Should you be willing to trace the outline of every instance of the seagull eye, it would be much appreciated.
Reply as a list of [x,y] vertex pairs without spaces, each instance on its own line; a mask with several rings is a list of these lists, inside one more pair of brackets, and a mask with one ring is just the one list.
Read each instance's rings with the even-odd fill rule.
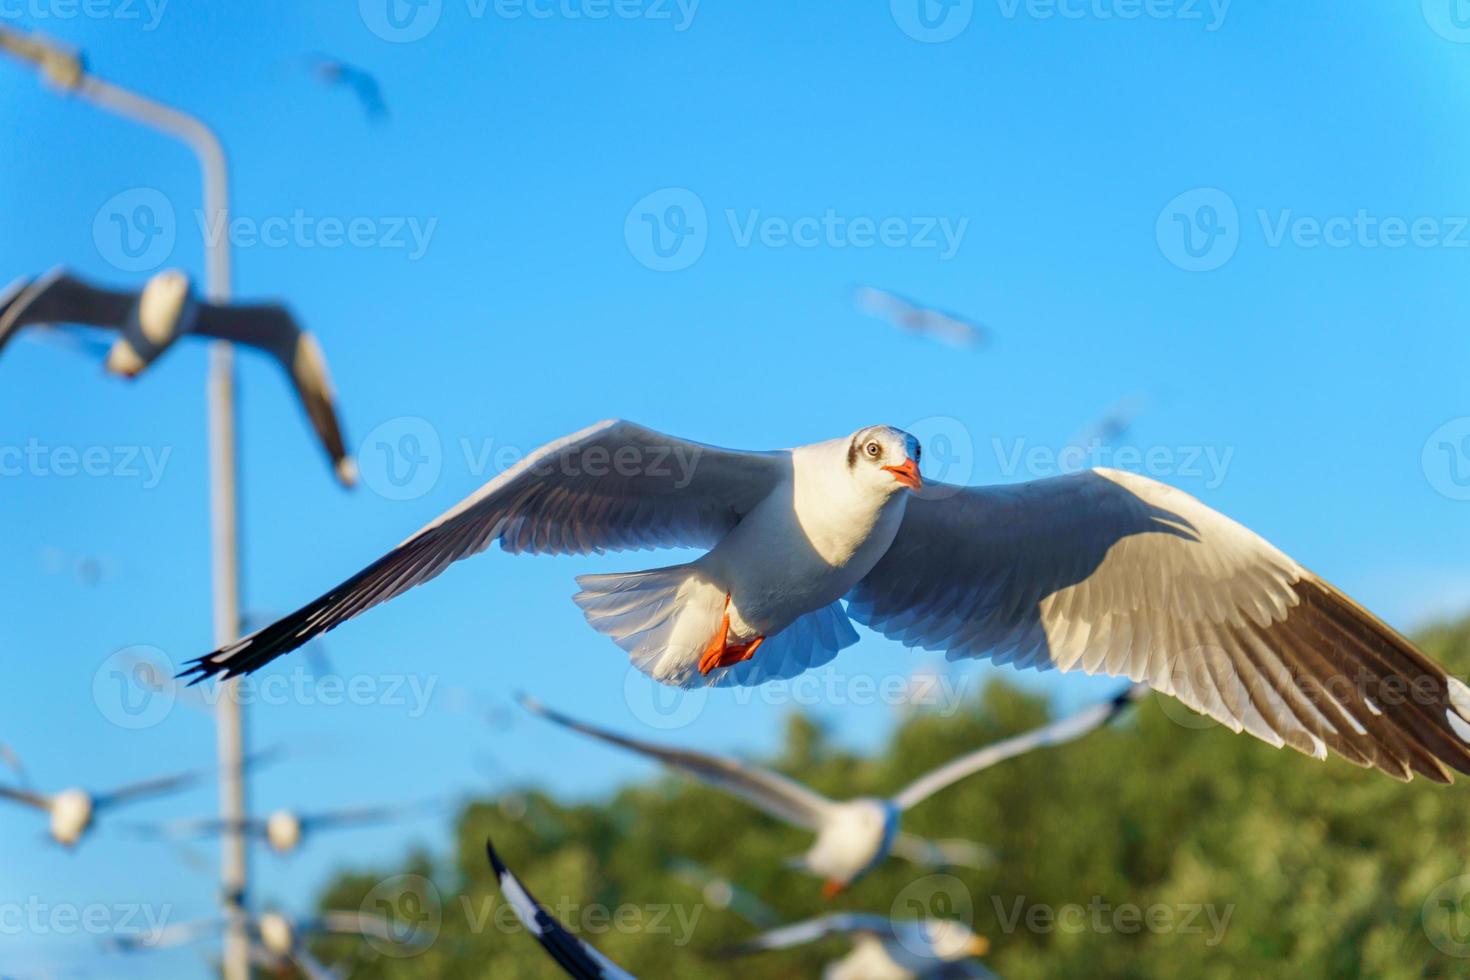
[[865,448],[866,453],[871,457],[876,458],[881,454],[881,448],[877,442],[869,442]]

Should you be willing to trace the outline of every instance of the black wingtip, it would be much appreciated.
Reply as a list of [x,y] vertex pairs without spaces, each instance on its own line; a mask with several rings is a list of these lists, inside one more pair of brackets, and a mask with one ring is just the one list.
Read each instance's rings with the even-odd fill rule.
[[486,842],[486,852],[491,865],[497,876],[502,876],[508,873],[508,869],[500,858],[494,847],[492,838],[487,837]]

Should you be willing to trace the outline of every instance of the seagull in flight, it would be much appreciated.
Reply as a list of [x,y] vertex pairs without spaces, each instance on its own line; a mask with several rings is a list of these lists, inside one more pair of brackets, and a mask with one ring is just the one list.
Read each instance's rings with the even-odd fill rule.
[[50,835],[55,842],[68,849],[74,849],[93,827],[97,817],[104,812],[124,805],[179,792],[197,783],[207,772],[191,771],[130,784],[105,793],[96,793],[73,787],[48,796],[26,788],[0,786],[0,797],[48,813]]
[[870,426],[845,437],[782,451],[740,452],[685,441],[624,421],[606,421],[555,441],[525,458],[360,572],[279,621],[193,661],[183,676],[244,675],[496,543],[509,553],[588,554],[653,547],[709,548],[693,562],[648,571],[582,576],[576,598],[591,626],[621,646],[637,669],[667,685],[751,685],[792,676],[829,661],[858,638],[850,619],[910,646],[1025,668],[1118,676],[1148,685],[1235,730],[1323,759],[1329,751],[1407,782],[1415,773],[1442,784],[1470,770],[1470,690],[1382,621],[1258,535],[1181,491],[1132,472],[1100,468],[1015,485],[968,487],[923,480],[918,439],[889,425]]
[[375,76],[360,67],[323,55],[315,55],[310,59],[309,66],[313,74],[325,84],[347,88],[357,98],[367,118],[375,122],[381,122],[387,118],[388,112],[380,84]]
[[487,839],[486,850],[500,889],[520,923],[539,943],[568,976],[582,980],[634,980],[633,975],[617,966],[595,949],[572,934],[537,901],[500,859],[491,840]]
[[[45,812],[49,818],[49,834],[55,842],[68,849],[74,849],[94,827],[96,819],[104,812],[123,806],[176,793],[192,787],[209,774],[211,770],[192,770],[137,782],[105,792],[96,792],[74,787],[49,795],[36,791],[28,786],[18,787],[0,785],[0,798]],[[247,757],[243,764],[247,770],[277,756],[279,751],[272,750]]]
[[854,949],[844,958],[828,965],[822,973],[824,980],[961,980],[965,978],[994,978],[994,974],[973,960],[988,953],[990,942],[959,921],[933,918],[909,921],[896,921],[870,914],[834,913],[773,930],[725,951],[726,956],[741,956],[804,945],[837,935],[851,937]]
[[1072,741],[1105,725],[1149,689],[1135,683],[1108,702],[1088,707],[1066,718],[968,753],[922,776],[891,797],[834,801],[775,771],[727,757],[664,747],[612,733],[573,719],[523,696],[522,705],[559,725],[650,758],[744,802],[777,819],[817,835],[812,847],[791,864],[824,880],[823,894],[829,901],[893,854],[922,866],[961,864],[947,858],[947,842],[931,842],[900,831],[902,814],[961,779],[1004,761],[1037,749]]
[[140,291],[114,290],[90,284],[60,268],[32,281],[22,280],[0,294],[0,351],[25,326],[79,325],[118,332],[103,364],[110,373],[135,379],[186,333],[226,341],[262,351],[276,360],[285,371],[341,483],[351,487],[356,481],[356,465],[345,446],[325,357],[315,337],[301,328],[287,309],[279,305],[220,305],[197,299],[188,276],[176,270],[164,270],[151,277]]
[[[401,943],[389,921],[378,916],[355,912],[328,912],[311,919],[296,921],[276,911],[249,918],[248,926],[254,957],[262,965],[277,966],[286,961],[293,963],[311,980],[330,980],[338,975],[312,958],[306,940],[314,935],[346,935],[377,939],[387,943]],[[155,951],[186,945],[222,934],[228,925],[224,918],[170,924],[159,928],[131,934],[120,934],[109,937],[108,947],[117,952]]]
[[885,320],[914,335],[927,337],[961,348],[980,346],[989,339],[989,331],[983,326],[960,316],[930,308],[892,292],[865,285],[856,290],[855,299],[860,310],[873,317]]
[[237,829],[246,836],[264,841],[276,854],[286,855],[294,852],[308,837],[324,831],[386,822],[420,811],[422,807],[381,805],[359,807],[314,814],[304,814],[288,809],[274,811],[264,818],[250,818],[237,822],[215,818],[134,825],[130,829],[141,836],[174,840],[194,839],[220,835],[229,830]]

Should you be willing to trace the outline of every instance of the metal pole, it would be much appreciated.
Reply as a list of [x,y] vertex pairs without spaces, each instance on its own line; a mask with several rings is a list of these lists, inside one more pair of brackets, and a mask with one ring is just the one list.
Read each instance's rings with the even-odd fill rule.
[[[80,56],[38,38],[0,27],[0,49],[33,63],[57,87],[185,142],[199,158],[204,183],[206,294],[211,301],[225,303],[231,298],[231,262],[229,238],[228,170],[222,145],[213,131],[197,118],[87,74]],[[220,647],[238,638],[240,626],[234,357],[231,343],[215,342],[209,353],[207,389],[215,645]],[[249,980],[249,943],[247,925],[248,848],[241,829],[248,809],[243,771],[245,728],[236,682],[222,684],[216,710],[220,808],[225,831],[222,835],[221,890],[228,925],[223,950],[224,980]]]

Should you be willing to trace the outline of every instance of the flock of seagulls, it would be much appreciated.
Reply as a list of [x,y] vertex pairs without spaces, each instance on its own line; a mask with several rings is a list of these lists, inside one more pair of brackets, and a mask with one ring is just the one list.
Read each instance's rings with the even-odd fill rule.
[[0,293],[0,351],[24,328],[86,327],[118,334],[105,355],[104,366],[108,372],[127,378],[139,377],[178,340],[187,335],[227,341],[263,352],[275,360],[286,373],[341,483],[349,487],[356,481],[356,468],[344,441],[326,361],[316,338],[302,329],[288,310],[277,304],[249,305],[215,304],[198,299],[188,276],[176,270],[164,270],[152,276],[140,290],[117,290],[95,286],[59,268],[33,280],[21,279]]
[[968,855],[981,850],[968,842],[930,842],[901,831],[902,815],[929,797],[960,780],[1003,761],[1037,749],[1072,741],[1104,725],[1147,691],[1143,685],[1131,685],[1108,703],[1093,706],[1066,718],[966,754],[916,780],[891,797],[835,801],[775,771],[727,757],[664,747],[605,731],[552,710],[529,698],[521,699],[526,708],[566,728],[644,756],[736,798],[778,820],[816,835],[814,845],[790,865],[823,880],[823,896],[831,900],[893,854],[921,866],[952,866],[975,863]]
[[[180,676],[192,683],[248,675],[496,544],[507,554],[587,554],[661,548],[699,549],[695,560],[659,568],[581,576],[574,600],[591,628],[611,640],[640,672],[677,688],[760,685],[825,665],[858,640],[855,623],[908,646],[1025,669],[1100,674],[1129,682],[1112,699],[963,755],[888,796],[834,800],[775,771],[729,757],[660,745],[595,727],[523,697],[524,707],[567,730],[650,759],[814,836],[790,865],[820,880],[824,898],[832,899],[892,856],[926,867],[982,866],[991,856],[972,840],[926,840],[902,830],[904,813],[964,778],[1021,754],[1074,741],[1104,726],[1152,690],[1234,729],[1323,760],[1330,753],[1405,782],[1417,775],[1441,784],[1470,771],[1470,689],[1367,610],[1255,533],[1175,488],[1130,472],[1098,468],[1012,486],[955,486],[924,478],[920,440],[893,425],[873,425],[823,442],[772,451],[729,450],[664,434],[628,421],[608,420],[547,443],[364,568],[291,613],[193,661]],[[200,298],[187,274],[165,269],[136,289],[102,288],[59,268],[0,290],[0,353],[23,330],[34,327],[99,352],[108,373],[136,379],[185,336],[226,341],[265,353],[283,369],[340,484],[356,482],[322,349],[283,305],[216,304]],[[754,956],[843,935],[852,949],[822,974],[829,980],[950,980],[993,976],[981,963],[990,943],[965,923],[940,917],[903,920],[845,911],[779,926],[769,905],[690,861],[674,870],[762,931],[722,955]],[[74,850],[110,810],[189,789],[209,772],[185,771],[106,790],[36,791],[16,753],[0,744],[0,761],[17,777],[0,798],[45,814],[51,841]],[[133,825],[140,836],[177,842],[239,832],[287,855],[320,832],[398,819],[417,807],[386,805],[307,813],[285,809],[237,823],[208,818]],[[310,978],[335,977],[307,949],[310,936],[339,933],[403,942],[385,919],[345,911],[299,921],[273,911],[250,919],[254,956],[268,970],[292,964]],[[626,978],[632,975],[570,932],[535,899],[486,842],[497,883],[523,925],[564,972],[575,978]],[[986,326],[878,287],[862,286],[853,294],[857,309],[916,337],[967,349],[990,342]],[[388,116],[382,89],[373,74],[339,59],[313,55],[308,68],[321,83],[349,91],[372,121]],[[159,949],[219,935],[225,920],[201,920],[115,941],[117,949]],[[1072,445],[1112,442],[1126,433],[1139,409],[1125,401]]]

